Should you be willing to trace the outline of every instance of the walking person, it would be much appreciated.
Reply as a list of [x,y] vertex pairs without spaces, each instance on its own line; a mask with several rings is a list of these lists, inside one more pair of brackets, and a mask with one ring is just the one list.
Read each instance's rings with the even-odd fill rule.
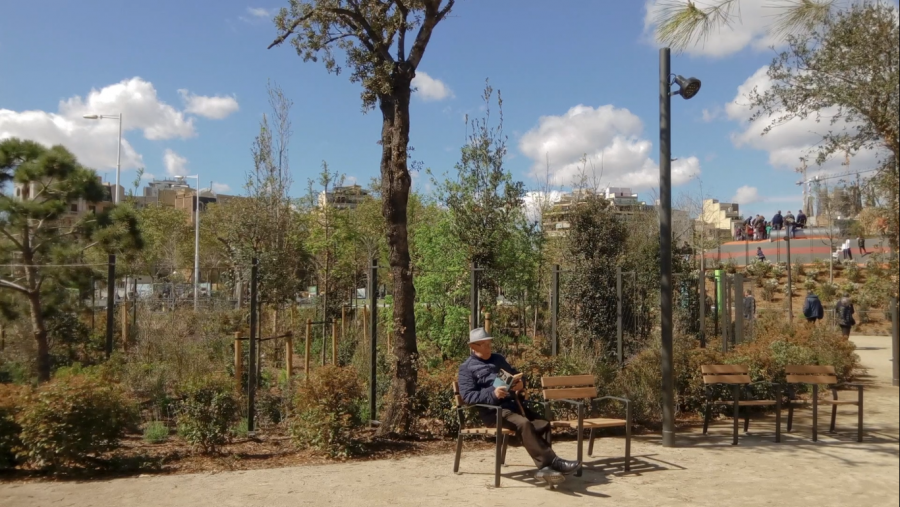
[[844,243],[843,245],[843,249],[844,259],[846,259],[853,260],[852,253],[851,248],[852,250],[850,238],[849,240],[848,238]]
[[757,251],[756,254],[758,261],[762,262],[766,261],[766,257],[761,248],[762,247],[757,247]]
[[857,239],[857,243],[859,250],[860,256],[864,256],[868,254],[867,253],[865,245],[865,239],[861,234]]
[[845,292],[842,297],[835,306],[835,312],[838,324],[841,329],[843,337],[849,340],[851,329],[856,323],[854,316],[855,310],[851,300],[849,294]]
[[743,302],[743,313],[745,321],[749,322],[755,319],[756,317],[757,306],[755,298],[752,293],[752,290],[748,289],[745,294]]
[[807,321],[811,325],[815,325],[816,321],[824,318],[824,308],[818,296],[813,292],[809,290],[803,308],[803,314]]

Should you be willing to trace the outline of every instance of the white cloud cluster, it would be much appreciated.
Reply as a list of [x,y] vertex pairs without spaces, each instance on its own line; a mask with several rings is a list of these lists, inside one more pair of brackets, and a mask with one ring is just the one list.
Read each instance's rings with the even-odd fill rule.
[[807,157],[808,175],[812,176],[817,173],[829,174],[874,168],[877,164],[877,154],[873,151],[864,151],[850,157],[850,167],[845,166],[845,157],[841,156],[832,157],[821,166],[815,165],[816,151],[822,140],[822,135],[830,131],[838,131],[850,125],[842,121],[831,126],[831,119],[836,112],[835,108],[821,111],[821,122],[814,117],[803,119],[793,119],[776,127],[767,134],[763,135],[763,131],[779,114],[766,118],[761,118],[751,123],[749,119],[753,111],[749,106],[749,94],[755,89],[761,93],[771,88],[772,84],[767,75],[768,66],[763,66],[738,87],[736,98],[725,106],[725,114],[728,119],[739,123],[741,129],[731,135],[734,146],[741,147],[745,146],[767,152],[769,164],[776,168],[793,170],[801,165],[801,157]]
[[178,90],[184,102],[186,113],[199,115],[211,119],[223,119],[239,110],[239,105],[235,97],[231,96],[202,96],[191,93],[185,89]]
[[[720,57],[728,56],[750,47],[756,50],[764,50],[778,43],[778,39],[770,35],[770,29],[786,4],[777,0],[738,0],[733,6],[731,22],[709,33],[707,38],[696,45],[684,49],[686,53],[699,56]],[[647,0],[645,4],[645,15],[644,22],[645,34],[652,39],[655,39],[656,26],[655,22],[660,12],[667,10],[675,4],[685,4],[691,2],[702,9],[720,4],[723,0]]]
[[[651,159],[652,142],[641,138],[643,123],[639,118],[628,110],[606,105],[595,108],[579,104],[562,115],[540,117],[538,125],[521,136],[519,149],[534,162],[530,175],[542,180],[546,175],[546,158],[550,161],[550,182],[555,185],[568,186],[576,184],[584,171],[590,184],[595,182],[600,186],[621,186],[642,190],[658,186],[659,170],[657,163]],[[672,180],[675,185],[683,184],[700,175],[700,161],[695,157],[676,159],[672,164]],[[584,155],[587,159],[585,165],[581,160]]]
[[442,81],[429,75],[422,71],[416,71],[416,75],[411,84],[415,87],[415,92],[416,96],[425,101],[438,101],[454,97],[452,90]]
[[128,141],[127,132],[140,131],[147,140],[187,139],[197,135],[194,115],[217,119],[224,118],[238,109],[237,101],[232,97],[208,97],[182,92],[187,108],[180,110],[162,101],[152,83],[139,77],[135,77],[98,89],[93,89],[85,96],[75,96],[59,102],[58,112],[0,110],[0,139],[16,137],[34,140],[47,145],[62,144],[72,151],[85,166],[100,169],[111,168],[116,166],[116,145],[118,137],[118,122],[113,119],[89,120],[82,116],[96,114],[111,115],[122,114],[123,137],[122,142],[122,169],[131,169],[144,166],[143,158]]
[[759,202],[763,200],[763,198],[759,193],[758,188],[751,186],[745,185],[737,188],[735,195],[731,198],[731,202],[737,203],[741,205],[745,205]]
[[223,183],[219,183],[213,182],[211,185],[211,190],[217,194],[222,193],[226,193],[231,191],[231,187],[228,185]]
[[535,191],[526,192],[523,199],[523,203],[528,220],[532,222],[538,222],[541,218],[541,211],[542,207],[551,205],[561,199],[562,195],[561,191],[551,191],[547,192]]
[[171,176],[183,176],[188,174],[187,169],[187,159],[170,149],[165,149],[163,157],[163,161],[167,174]]
[[277,8],[247,7],[246,10],[246,14],[238,16],[240,20],[246,23],[257,24],[266,21],[270,21],[278,12]]

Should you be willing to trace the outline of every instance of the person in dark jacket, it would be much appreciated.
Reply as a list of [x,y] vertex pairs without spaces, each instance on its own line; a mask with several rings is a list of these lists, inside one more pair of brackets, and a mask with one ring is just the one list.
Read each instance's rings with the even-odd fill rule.
[[779,211],[773,216],[771,221],[772,229],[777,231],[782,229],[784,222],[784,218],[781,213],[781,210],[777,210]]
[[810,291],[807,296],[803,308],[803,315],[811,325],[816,321],[824,318],[824,309],[820,300],[816,294]]
[[839,327],[841,328],[843,337],[849,339],[851,328],[857,323],[852,315],[856,312],[848,293],[844,293],[841,298],[835,306],[835,312]]
[[756,255],[758,259],[758,261],[762,262],[766,261],[766,259],[765,255],[762,250],[760,246],[757,249]]
[[857,240],[857,244],[860,252],[860,256],[864,256],[867,255],[867,251],[865,245],[865,238],[862,236],[858,236]]
[[[549,445],[547,438],[551,429],[550,423],[519,403],[517,396],[524,386],[520,378],[510,389],[494,386],[494,381],[501,369],[511,374],[519,373],[506,360],[502,355],[492,353],[492,337],[482,328],[470,330],[469,345],[472,354],[460,365],[458,379],[460,394],[465,404],[470,405],[481,404],[501,407],[500,416],[503,420],[503,426],[516,432],[526,450],[542,473],[554,472],[570,475],[580,467],[580,462],[560,459]],[[488,408],[478,407],[483,423],[489,427],[496,427],[496,411]]]
[[800,210],[797,215],[796,219],[796,223],[799,228],[805,228],[807,224],[807,216],[804,212],[803,210]]

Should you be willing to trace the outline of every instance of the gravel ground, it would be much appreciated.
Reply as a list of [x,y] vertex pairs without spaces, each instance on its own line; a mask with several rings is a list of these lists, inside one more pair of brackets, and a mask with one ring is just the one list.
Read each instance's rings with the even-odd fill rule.
[[[492,506],[552,505],[557,506],[593,505],[638,506],[720,506],[726,504],[817,506],[897,506],[900,499],[900,462],[898,389],[891,386],[890,337],[854,337],[864,365],[868,368],[865,411],[867,431],[864,443],[855,442],[855,407],[841,407],[836,435],[827,434],[827,417],[821,417],[820,442],[810,441],[808,410],[795,420],[795,431],[780,444],[773,443],[773,418],[751,422],[751,431],[736,448],[730,445],[730,425],[727,420],[715,423],[705,438],[698,430],[680,435],[677,448],[662,448],[656,435],[635,438],[633,454],[636,458],[632,472],[624,473],[621,467],[622,439],[610,438],[600,440],[582,478],[572,477],[553,492],[534,483],[528,456],[522,448],[510,448],[500,490],[493,488],[491,451],[464,451],[460,475],[451,474],[453,455],[433,455],[400,459],[207,474],[156,476],[89,482],[41,482],[0,484],[0,507],[73,506],[271,507],[280,506]],[[574,456],[574,443],[561,443],[556,448],[562,456]]]

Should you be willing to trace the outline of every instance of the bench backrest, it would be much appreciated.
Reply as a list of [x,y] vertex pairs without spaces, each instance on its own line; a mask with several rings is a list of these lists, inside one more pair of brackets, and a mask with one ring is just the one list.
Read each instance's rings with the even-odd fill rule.
[[825,384],[836,384],[838,381],[834,367],[829,365],[787,365],[785,368],[787,383]]
[[750,384],[751,380],[748,367],[741,365],[702,365],[701,370],[705,384]]
[[542,377],[541,381],[544,399],[548,401],[562,399],[576,399],[593,398],[597,396],[597,389],[595,383],[595,379],[593,375],[577,375],[575,376]]
[[465,406],[462,396],[460,394],[459,384],[457,380],[452,382],[453,396],[453,401],[454,407],[458,408]]

